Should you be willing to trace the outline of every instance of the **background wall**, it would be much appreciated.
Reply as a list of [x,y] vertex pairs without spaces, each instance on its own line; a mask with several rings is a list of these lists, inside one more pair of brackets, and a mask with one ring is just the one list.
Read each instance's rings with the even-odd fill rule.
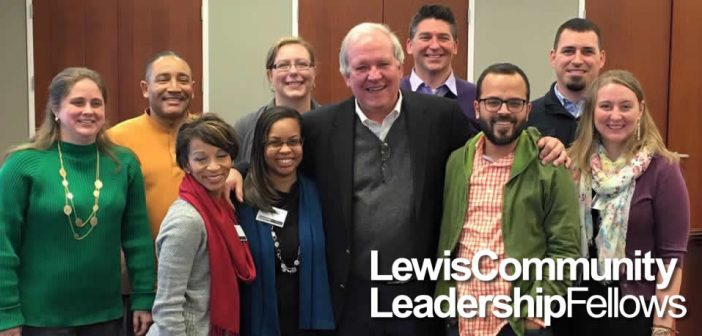
[[[209,38],[209,111],[216,112],[232,123],[241,117],[267,103],[272,97],[265,74],[264,63],[265,54],[272,43],[280,37],[292,34],[293,1],[268,0],[250,1],[208,0]],[[475,62],[474,67],[476,74],[491,63],[507,59],[504,55],[513,55],[517,50],[519,58],[516,62],[525,69],[531,80],[533,97],[540,96],[553,80],[553,73],[548,63],[548,51],[551,47],[554,30],[565,19],[577,15],[577,0],[532,0],[527,2],[520,0],[476,0]],[[0,82],[0,98],[3,104],[0,114],[4,122],[0,123],[0,148],[4,150],[9,146],[26,140],[28,136],[26,40],[25,0],[1,0],[0,5],[0,44],[0,72],[13,80]],[[319,61],[337,66],[336,51],[333,58]],[[550,13],[547,19],[543,13]],[[502,41],[511,41],[509,45]]]
[[280,37],[292,34],[292,2],[277,0],[242,1],[220,0],[209,0],[209,82],[210,112],[216,112],[228,121],[233,122],[242,116],[268,103],[272,96],[265,73],[265,56],[270,46]]
[[9,146],[26,141],[29,135],[27,79],[26,23],[25,16],[25,0],[1,0],[0,5],[0,72],[4,78],[0,83],[0,119],[0,163],[3,162],[4,154]]
[[474,13],[474,22],[470,24],[474,30],[474,50],[473,78],[468,78],[470,82],[475,82],[482,71],[489,65],[500,62],[511,62],[522,68],[528,76],[531,87],[531,99],[540,97],[547,91],[551,83],[556,79],[548,58],[549,52],[552,48],[556,29],[564,22],[569,19],[578,16],[578,0],[474,0],[475,5],[472,9]]

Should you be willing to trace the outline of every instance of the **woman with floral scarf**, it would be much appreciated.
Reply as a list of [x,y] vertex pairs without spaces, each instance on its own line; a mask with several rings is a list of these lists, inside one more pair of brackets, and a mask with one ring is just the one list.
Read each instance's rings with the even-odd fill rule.
[[[666,265],[676,262],[671,282],[666,288],[658,289],[656,283],[662,281],[661,274],[657,274],[656,281],[628,281],[623,277],[625,269],[620,269],[620,280],[599,282],[587,279],[579,286],[589,288],[582,300],[597,294],[606,298],[609,288],[618,289],[620,298],[629,295],[643,298],[647,305],[653,299],[662,304],[667,296],[679,294],[682,276],[682,267],[687,248],[689,225],[689,200],[686,186],[678,162],[678,156],[666,148],[649,111],[641,85],[631,73],[623,70],[612,70],[601,75],[588,89],[576,139],[570,150],[575,168],[579,188],[580,214],[583,240],[581,248],[584,257],[596,260],[598,271],[604,269],[606,259],[641,258],[648,253],[654,258],[662,258]],[[561,333],[571,335],[671,335],[675,333],[673,317],[667,312],[662,316],[646,316],[641,309],[635,317],[591,318],[583,308],[567,323],[571,329]],[[633,313],[637,305],[632,299],[623,303],[624,312]]]

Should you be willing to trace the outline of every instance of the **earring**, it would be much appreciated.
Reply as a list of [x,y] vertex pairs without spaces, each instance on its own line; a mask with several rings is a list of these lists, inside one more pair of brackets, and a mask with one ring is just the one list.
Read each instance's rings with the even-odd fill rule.
[[640,118],[637,122],[636,135],[636,140],[639,141],[640,141],[641,136],[640,131],[641,125]]
[[54,119],[57,123],[59,121],[59,117],[56,115],[54,115]]

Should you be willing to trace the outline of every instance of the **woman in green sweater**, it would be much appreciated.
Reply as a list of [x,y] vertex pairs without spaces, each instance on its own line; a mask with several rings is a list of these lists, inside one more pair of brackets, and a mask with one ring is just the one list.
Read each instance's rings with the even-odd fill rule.
[[105,117],[106,89],[100,74],[85,68],[67,68],[53,78],[50,87],[44,122],[31,141],[12,150],[0,171],[0,291],[0,336],[21,335],[118,335],[123,310],[120,286],[120,248],[125,252],[132,289],[132,307],[134,314],[134,328],[137,335],[143,335],[151,322],[150,308],[153,304],[155,276],[153,245],[146,215],[143,179],[137,159],[129,150],[112,144],[105,135]]

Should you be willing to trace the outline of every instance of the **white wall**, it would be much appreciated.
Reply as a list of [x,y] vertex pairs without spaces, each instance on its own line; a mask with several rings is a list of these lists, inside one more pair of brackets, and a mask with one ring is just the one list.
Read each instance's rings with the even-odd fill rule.
[[25,7],[25,0],[0,0],[0,73],[4,77],[0,82],[0,124],[0,164],[3,160],[4,154],[9,147],[27,141],[29,136],[27,77],[26,34]]
[[292,35],[292,2],[280,0],[235,1],[229,0],[209,0],[209,90],[210,112],[217,112],[227,121],[232,122],[268,103],[272,96],[265,73],[265,59],[268,49],[279,37]]
[[474,50],[473,78],[469,81],[476,81],[481,72],[489,65],[500,62],[510,62],[522,68],[528,76],[531,86],[531,99],[537,98],[545,94],[551,84],[556,78],[548,60],[549,52],[552,48],[556,30],[565,21],[578,16],[579,0],[473,0],[474,21],[471,23],[474,30]]

